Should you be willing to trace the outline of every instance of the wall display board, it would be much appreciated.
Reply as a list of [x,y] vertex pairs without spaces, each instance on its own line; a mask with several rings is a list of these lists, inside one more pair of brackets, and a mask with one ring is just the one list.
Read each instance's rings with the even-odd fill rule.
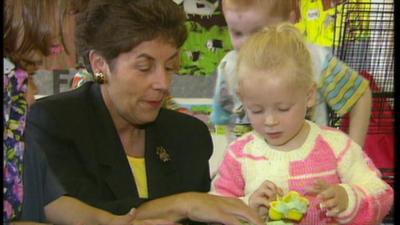
[[180,75],[199,75],[208,76],[213,75],[220,61],[226,53],[232,49],[232,45],[230,39],[227,27],[221,11],[220,1],[214,0],[186,0],[182,1],[175,1],[183,7],[188,16],[187,26],[189,33],[187,41],[183,44],[181,57],[182,61],[181,68],[179,72]]

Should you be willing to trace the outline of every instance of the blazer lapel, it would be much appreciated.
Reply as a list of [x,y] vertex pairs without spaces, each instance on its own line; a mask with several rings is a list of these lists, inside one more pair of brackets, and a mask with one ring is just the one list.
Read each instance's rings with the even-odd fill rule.
[[90,127],[96,128],[91,131],[93,134],[93,139],[96,143],[95,144],[96,148],[94,150],[96,159],[101,166],[100,173],[103,176],[114,195],[119,199],[126,197],[138,197],[137,191],[127,158],[122,145],[111,118],[102,99],[100,90],[98,85],[94,84],[92,87],[92,100],[94,111]]
[[151,124],[146,130],[145,157],[149,197],[151,199],[158,198],[164,196],[176,193],[180,191],[179,179],[177,171],[177,163],[175,160],[176,158],[173,149],[168,149],[168,147],[161,139],[160,133],[159,135],[155,124]]

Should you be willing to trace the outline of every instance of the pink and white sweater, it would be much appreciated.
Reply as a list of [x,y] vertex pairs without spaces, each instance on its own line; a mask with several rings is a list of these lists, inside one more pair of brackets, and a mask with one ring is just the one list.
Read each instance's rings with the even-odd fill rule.
[[[291,189],[304,195],[306,186],[311,186],[316,179],[323,179],[332,184],[339,184],[346,189],[349,199],[348,208],[333,219],[342,224],[365,225],[378,224],[387,215],[393,203],[393,189],[380,178],[381,174],[358,145],[345,134],[337,129],[326,127],[319,127],[314,123],[307,121],[310,126],[310,132],[304,144],[299,148],[289,152],[285,152],[273,149],[266,143],[262,137],[253,131],[239,138],[231,143],[217,174],[212,183],[212,189],[210,193],[224,196],[239,197],[247,204],[250,196],[265,180],[269,180],[283,189],[286,194]],[[299,224],[316,225],[323,225],[333,220],[325,216],[326,211],[319,209],[317,199],[313,196],[305,196],[311,201],[307,214]]]

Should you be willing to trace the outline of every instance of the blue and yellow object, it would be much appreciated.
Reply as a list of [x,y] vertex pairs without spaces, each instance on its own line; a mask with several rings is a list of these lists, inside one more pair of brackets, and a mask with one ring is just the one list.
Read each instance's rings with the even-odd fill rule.
[[[301,220],[307,211],[309,204],[309,202],[307,198],[301,196],[298,192],[294,191],[289,191],[288,194],[277,200],[270,203],[270,208],[268,212],[269,218],[273,221],[291,220],[297,222]],[[267,223],[271,225],[271,222]],[[288,223],[283,223],[286,224]]]

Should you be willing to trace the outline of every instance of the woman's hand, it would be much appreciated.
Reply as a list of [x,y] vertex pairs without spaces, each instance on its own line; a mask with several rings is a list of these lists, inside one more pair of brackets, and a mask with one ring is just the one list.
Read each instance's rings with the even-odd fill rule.
[[134,220],[132,224],[133,225],[178,225],[178,223],[171,221],[163,219],[147,219],[143,220]]
[[[125,215],[116,215],[109,213],[107,213],[105,223],[103,219],[102,221],[104,222],[100,222],[100,225],[152,225],[176,225],[178,224],[173,221],[162,219],[157,218],[151,219],[136,219],[135,209],[133,208],[130,212]],[[82,223],[73,224],[76,225],[87,225],[87,224],[80,222]]]
[[[136,224],[135,221],[135,211],[133,208],[128,214],[119,216],[119,215],[108,214],[109,216],[109,218],[106,223],[110,225],[133,225],[131,224],[140,225],[146,225],[140,220],[136,221]],[[84,224],[76,224],[79,225],[86,225]],[[155,224],[147,224],[150,225],[157,225]],[[103,222],[101,225],[105,225]],[[161,225],[163,224],[158,224]],[[167,225],[166,223],[165,225]]]
[[278,195],[282,197],[283,193],[282,189],[278,187],[272,182],[267,180],[263,182],[257,190],[253,192],[249,199],[249,206],[252,208],[257,209],[259,215],[264,216],[265,216],[268,208],[271,201],[275,201],[276,200]]
[[187,197],[187,218],[196,221],[212,223],[221,223],[227,225],[241,225],[241,221],[245,221],[252,224],[261,225],[265,225],[259,216],[258,217],[256,212],[250,208],[242,201],[240,199],[228,197],[223,197],[209,194],[199,193],[189,193]]
[[240,199],[234,198],[217,196],[205,193],[191,192],[176,194],[146,202],[136,209],[136,218],[139,219],[160,218],[164,218],[170,221],[179,221],[183,219],[190,219],[194,221],[212,223],[221,223],[227,225],[241,225],[242,220],[243,221],[256,225],[265,225],[261,218],[257,214],[256,212],[245,204]]
[[14,222],[11,222],[10,225],[50,225],[52,224],[46,223],[33,222],[23,221],[18,221]]
[[[138,219],[134,219],[132,223],[129,224],[136,225],[179,225],[173,221],[168,220],[164,219],[141,219],[143,220]],[[127,215],[127,216],[131,216],[135,217],[136,210],[134,207]],[[119,216],[116,217],[120,217],[116,219],[118,220],[122,218],[121,223],[123,220],[123,218]],[[119,223],[113,223],[110,225],[119,225]]]
[[326,216],[333,217],[346,210],[348,206],[348,196],[346,190],[341,186],[337,184],[332,185],[324,180],[317,180],[313,185],[313,186],[308,192],[312,193],[317,194],[317,197],[320,201],[320,205],[321,209],[327,209]]

